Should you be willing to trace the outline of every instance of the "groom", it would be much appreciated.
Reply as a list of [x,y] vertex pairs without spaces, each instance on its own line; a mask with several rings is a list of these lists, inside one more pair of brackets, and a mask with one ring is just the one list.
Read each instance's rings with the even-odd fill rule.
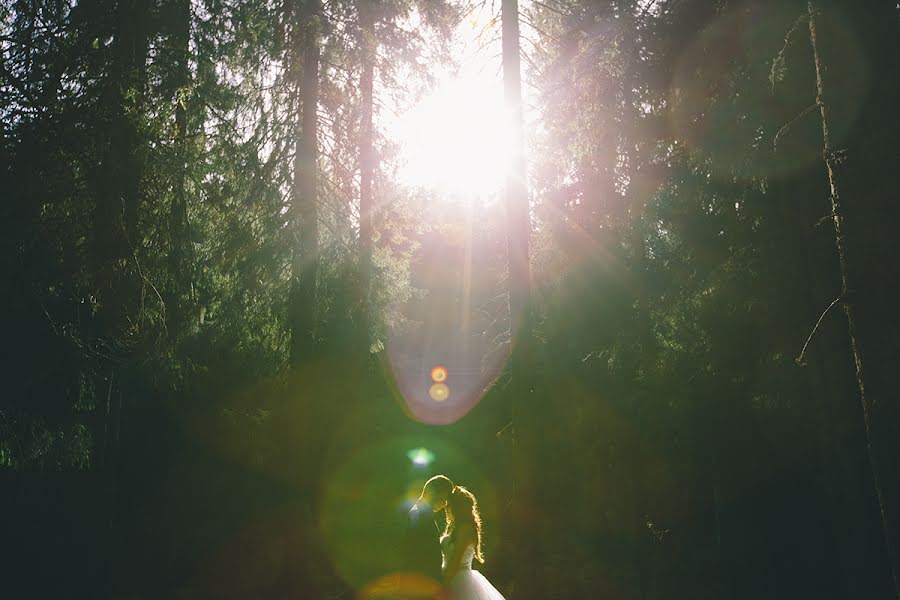
[[434,514],[445,507],[453,487],[452,480],[442,475],[437,475],[426,482],[422,494],[408,514],[408,519],[404,542],[405,569],[426,577],[435,582],[441,582],[441,553],[439,539],[441,530],[434,519]]

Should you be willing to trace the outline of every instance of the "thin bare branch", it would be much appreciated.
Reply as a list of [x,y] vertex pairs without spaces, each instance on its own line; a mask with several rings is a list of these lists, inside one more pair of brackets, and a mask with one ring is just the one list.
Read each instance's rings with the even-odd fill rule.
[[774,151],[777,151],[778,142],[781,136],[797,121],[819,107],[819,103],[816,102],[806,108],[779,129],[774,138],[773,143]]
[[806,366],[806,355],[807,349],[812,339],[825,317],[832,308],[842,300],[843,295],[834,299],[827,308],[823,311],[809,335],[803,347],[799,356],[795,359],[798,365],[802,366]]

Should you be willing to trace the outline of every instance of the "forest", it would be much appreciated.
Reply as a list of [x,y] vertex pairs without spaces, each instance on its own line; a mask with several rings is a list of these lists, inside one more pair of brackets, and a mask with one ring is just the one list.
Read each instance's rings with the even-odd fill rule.
[[894,0],[0,0],[0,308],[5,342],[0,369],[0,598],[147,599],[406,599],[402,545],[407,514],[430,476],[443,473],[477,495],[483,521],[485,575],[507,600],[900,599],[900,185],[900,5]]

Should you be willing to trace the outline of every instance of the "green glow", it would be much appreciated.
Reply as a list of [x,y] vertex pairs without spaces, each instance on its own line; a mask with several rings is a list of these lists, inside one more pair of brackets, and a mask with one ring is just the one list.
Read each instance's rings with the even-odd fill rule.
[[425,448],[421,447],[407,451],[407,456],[415,465],[423,467],[431,463],[434,459],[434,454]]

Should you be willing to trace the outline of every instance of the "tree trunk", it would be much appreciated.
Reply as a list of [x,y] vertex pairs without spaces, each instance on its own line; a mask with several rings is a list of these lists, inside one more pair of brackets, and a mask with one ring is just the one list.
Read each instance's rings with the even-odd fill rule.
[[525,171],[520,56],[519,10],[517,0],[501,0],[502,54],[505,106],[509,114],[510,164],[506,173],[505,188],[511,357],[510,355],[512,416],[515,434],[514,475],[515,496],[512,505],[512,516],[516,529],[522,533],[516,542],[513,563],[519,566],[515,578],[516,597],[522,599],[543,597],[541,582],[534,566],[542,560],[536,553],[538,546],[533,540],[542,538],[541,532],[533,530],[534,523],[530,516],[539,512],[537,505],[540,488],[534,474],[538,434],[537,396],[533,386],[533,362],[530,329],[530,277],[529,254],[530,223]]
[[291,335],[289,361],[293,372],[286,414],[293,415],[301,426],[300,430],[292,430],[290,435],[299,439],[299,445],[287,440],[283,442],[284,450],[295,449],[298,454],[288,453],[283,459],[293,487],[295,496],[286,532],[288,537],[281,577],[277,585],[280,597],[317,598],[312,582],[316,575],[313,571],[314,557],[317,553],[315,492],[318,488],[320,451],[320,435],[316,421],[322,408],[321,401],[314,391],[318,385],[316,374],[308,365],[316,358],[317,290],[319,259],[317,186],[319,61],[320,57],[321,9],[319,0],[295,0],[293,18],[293,60],[302,64],[302,70],[292,65],[297,76],[298,124],[295,146],[294,175],[290,198],[290,225],[294,239],[292,250],[290,295],[288,305],[288,325]]
[[[121,354],[133,354],[129,341],[139,331],[141,283],[135,262],[139,247],[138,220],[141,181],[144,167],[142,142],[135,115],[141,114],[146,78],[145,67],[148,51],[150,0],[119,0],[114,6],[112,53],[108,79],[103,95],[103,148],[100,167],[97,172],[97,194],[93,217],[95,236],[93,250],[97,276],[95,287],[100,307],[93,324],[95,335]],[[101,559],[105,572],[104,591],[109,597],[113,594],[118,567],[117,537],[117,474],[120,458],[119,430],[123,408],[122,366],[113,365],[110,374],[106,411],[97,410],[95,427],[102,442],[102,489],[98,490],[105,508],[105,529],[107,534]]]
[[[131,313],[138,305],[139,285],[133,270],[140,186],[143,167],[138,128],[132,115],[139,114],[143,94],[148,38],[145,28],[149,14],[149,0],[122,0],[116,4],[113,54],[109,78],[104,95],[106,130],[100,168],[97,173],[98,186],[97,201],[93,218],[96,236],[94,249],[98,275],[97,284],[99,299],[103,309],[99,315],[98,334],[104,337],[118,337],[133,329],[136,322]],[[132,267],[122,269],[123,264]]]
[[841,278],[841,305],[846,318],[864,424],[866,450],[879,509],[885,546],[889,563],[892,586],[895,597],[900,598],[894,547],[892,541],[878,466],[872,446],[870,415],[870,407],[875,403],[866,396],[863,353],[857,329],[857,300],[853,295],[858,288],[854,279],[854,273],[849,267],[851,260],[846,233],[846,213],[841,200],[840,175],[844,157],[833,148],[831,141],[831,116],[824,83],[825,69],[817,40],[817,22],[818,10],[813,1],[809,0],[807,6],[810,37],[814,58],[816,77],[816,102],[820,111],[823,140],[823,156],[829,182],[833,224]]
[[369,302],[372,274],[373,196],[373,180],[376,161],[373,144],[373,85],[376,54],[373,7],[371,0],[361,0],[357,3],[358,8],[360,32],[360,47],[362,54],[362,70],[360,82],[361,92],[361,112],[359,157],[360,165],[359,245],[361,302],[366,326],[370,326],[371,307]]
[[173,197],[170,212],[170,268],[174,279],[173,292],[175,303],[167,309],[171,315],[170,322],[176,330],[169,333],[177,336],[185,322],[186,317],[192,313],[193,287],[189,254],[190,245],[187,209],[187,182],[188,160],[187,135],[188,119],[185,95],[191,79],[189,67],[190,46],[191,9],[190,0],[178,0],[175,29],[172,34],[176,54],[175,67],[176,71],[174,84],[175,118],[175,139],[177,164],[173,187]]
[[505,103],[510,115],[509,127],[511,162],[506,177],[505,195],[506,199],[509,282],[511,329],[514,346],[517,340],[517,333],[526,333],[528,324],[527,314],[530,298],[530,277],[529,254],[530,223],[524,151],[518,8],[518,0],[503,0],[501,9],[502,29],[502,55]]
[[637,312],[640,353],[638,359],[638,368],[634,374],[631,401],[632,428],[628,434],[632,437],[629,445],[630,455],[625,464],[631,464],[633,469],[630,475],[632,491],[635,542],[634,563],[634,573],[636,577],[636,588],[641,599],[647,598],[650,590],[650,555],[652,546],[647,524],[650,517],[646,509],[647,486],[644,475],[646,471],[644,441],[641,431],[644,403],[653,396],[647,385],[653,380],[656,358],[654,336],[652,326],[648,288],[649,279],[647,249],[645,238],[645,222],[643,212],[643,198],[632,198],[633,222],[635,261],[634,275],[638,288]]
[[313,356],[315,348],[318,262],[317,159],[318,155],[317,132],[319,45],[319,29],[320,9],[318,0],[306,0],[301,2],[301,14],[295,25],[297,32],[297,51],[302,57],[303,67],[299,85],[301,122],[297,139],[294,166],[294,178],[291,199],[292,228],[296,239],[292,252],[292,275],[289,306],[289,325],[291,333],[290,362],[295,367],[306,362]]

